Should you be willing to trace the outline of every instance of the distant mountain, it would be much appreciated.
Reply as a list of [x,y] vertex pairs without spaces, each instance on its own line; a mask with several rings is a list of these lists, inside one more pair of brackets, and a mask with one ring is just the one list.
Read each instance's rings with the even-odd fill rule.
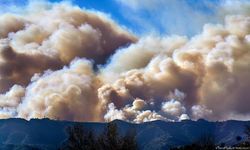
[[[237,143],[236,137],[241,136],[243,141],[245,139],[244,130],[246,124],[250,124],[250,121],[235,121],[231,120],[222,122],[210,122],[203,120],[193,121],[189,120],[178,122],[153,121],[140,124],[134,124],[118,120],[115,120],[118,126],[120,133],[123,134],[131,128],[135,128],[137,132],[136,137],[140,149],[147,150],[153,150],[166,149],[173,147],[190,144],[199,140],[203,135],[212,135],[217,144],[224,143],[227,145],[233,145]],[[0,149],[9,150],[15,149],[26,150],[32,149],[55,150],[66,140],[67,136],[65,129],[68,126],[75,124],[74,122],[62,121],[57,121],[46,119],[33,119],[29,121],[21,119],[5,119],[0,121]],[[108,123],[87,123],[80,123],[87,129],[92,129],[96,135],[101,133]]]

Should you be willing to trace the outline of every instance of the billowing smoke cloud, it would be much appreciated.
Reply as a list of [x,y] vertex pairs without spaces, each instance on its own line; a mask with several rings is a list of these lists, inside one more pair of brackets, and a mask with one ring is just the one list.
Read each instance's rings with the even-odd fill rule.
[[71,6],[65,2],[60,4],[46,4],[52,8],[37,10],[30,9],[34,6],[28,6],[26,13],[22,15],[6,14],[0,16],[0,54],[1,58],[0,67],[0,91],[3,92],[7,91],[12,85],[19,84],[24,86],[28,84],[33,74],[40,73],[46,69],[50,69],[54,70],[59,69],[68,64],[76,57],[83,57],[94,60],[94,65],[103,64],[110,55],[114,53],[116,49],[136,41],[136,38],[118,26],[110,19],[103,14],[95,12],[88,12],[79,8]]
[[38,11],[27,10],[26,14],[18,15],[10,14],[1,16],[1,20],[0,41],[0,86],[2,93],[0,97],[0,118],[19,117],[28,119],[48,117],[54,119],[80,121],[110,121],[116,119],[120,119],[138,123],[158,119],[172,121],[203,118],[213,120],[240,119],[250,119],[249,98],[250,78],[250,15],[245,10],[244,14],[226,16],[224,24],[209,24],[205,25],[202,32],[190,39],[180,36],[158,37],[150,35],[138,39],[125,30],[121,28],[105,15],[98,12],[90,12],[66,3],[52,4]]
[[34,76],[31,83],[27,86],[25,95],[22,99],[22,103],[17,107],[18,116],[24,118],[42,118],[45,116],[51,118],[71,120],[81,120],[98,121],[101,117],[97,115],[100,114],[99,101],[98,101],[96,92],[98,87],[100,86],[98,80],[95,76],[93,72],[92,66],[90,62],[84,59],[80,60],[73,60],[69,67],[65,67],[60,70],[52,72],[53,71],[48,71],[41,76]]
[[[145,51],[147,58],[137,54],[140,49],[133,50],[136,44],[132,45],[128,48],[122,49],[116,53],[111,60],[111,64],[103,69],[104,76],[119,76],[113,83],[110,82],[109,86],[105,85],[105,87],[99,89],[100,99],[108,103],[112,101],[118,110],[124,110],[129,105],[129,101],[139,98],[143,100],[157,113],[163,117],[171,118],[174,117],[181,118],[181,114],[189,114],[189,117],[195,119],[203,117],[209,119],[228,119],[231,112],[248,115],[250,110],[247,104],[249,104],[249,93],[247,90],[250,84],[249,78],[250,74],[250,64],[249,60],[250,54],[249,48],[250,44],[249,38],[250,30],[250,16],[228,16],[225,20],[225,25],[205,25],[202,33],[194,37],[189,41],[183,43],[184,39],[177,37],[173,37],[171,42],[165,42],[166,46],[160,43],[157,38],[151,38],[151,43],[147,42],[143,44],[139,43],[146,41],[143,39],[137,43],[149,48],[153,41],[157,45],[155,49],[157,52],[148,54],[147,49]],[[135,60],[132,64],[133,71],[126,62],[123,67],[123,60],[126,60],[127,55],[121,54],[128,52],[130,57],[129,60]],[[186,95],[179,98],[172,98],[171,93],[177,89]],[[125,70],[117,69],[116,65]],[[156,50],[160,44],[160,51]],[[149,62],[145,64],[139,64],[142,62]],[[173,51],[172,46],[176,48]],[[166,41],[163,37],[162,41]]]

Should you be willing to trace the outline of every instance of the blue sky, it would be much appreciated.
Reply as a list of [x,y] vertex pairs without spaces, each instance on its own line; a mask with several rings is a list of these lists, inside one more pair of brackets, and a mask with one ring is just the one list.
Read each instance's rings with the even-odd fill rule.
[[[153,34],[168,35],[176,34],[181,35],[185,35],[189,37],[201,32],[203,25],[208,22],[214,23],[221,22],[221,18],[219,18],[218,13],[218,8],[221,4],[223,0],[70,0],[75,5],[88,9],[92,9],[104,12],[108,14],[117,22],[121,25],[125,26],[137,35]],[[27,4],[29,0],[0,0],[1,10],[7,9],[8,6],[23,6]],[[51,2],[59,2],[62,0],[48,0]]]
[[[159,34],[179,34],[184,35],[191,36],[197,33],[202,30],[202,26],[206,20],[207,21],[206,15],[212,16],[216,13],[214,9],[214,5],[215,7],[221,1],[215,0],[209,0],[211,1],[203,0],[179,0],[183,2],[175,2],[172,0],[132,0],[134,1],[138,1],[138,3],[149,1],[156,4],[156,10],[152,10],[149,8],[142,7],[135,10],[125,4],[130,2],[127,0],[73,0],[72,3],[81,7],[89,9],[93,9],[104,12],[110,14],[113,19],[120,24],[125,26],[134,32],[134,33],[139,35],[144,34],[152,33]],[[178,10],[178,7],[187,7],[192,10],[200,14],[206,14],[200,16],[204,17],[204,21],[201,22],[195,30],[194,29],[186,28],[187,25],[185,25],[188,19],[192,18],[192,14],[191,14],[185,18],[184,13],[191,13],[186,10]],[[210,18],[209,21],[212,22],[216,22],[217,18]],[[171,24],[176,21],[176,24],[179,24],[177,28],[176,26]],[[163,20],[162,20],[157,17],[163,17]],[[52,0],[57,2],[61,0]],[[168,22],[166,25],[164,23],[165,21]],[[176,28],[176,30],[170,29],[172,28]],[[166,12],[168,15],[163,14]],[[141,21],[136,19],[140,18]],[[180,30],[179,28],[185,28]]]

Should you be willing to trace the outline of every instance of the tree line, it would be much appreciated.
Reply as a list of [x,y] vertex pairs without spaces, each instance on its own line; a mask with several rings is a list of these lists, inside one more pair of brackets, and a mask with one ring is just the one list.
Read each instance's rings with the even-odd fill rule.
[[70,126],[66,128],[66,132],[68,136],[67,140],[62,144],[58,150],[137,150],[138,146],[136,140],[136,130],[134,129],[130,129],[123,137],[119,132],[117,126],[117,124],[113,122],[110,122],[100,135],[96,135],[92,130],[87,130],[84,126],[80,124],[76,124],[72,126]]
[[[103,132],[97,135],[91,130],[84,128],[84,126],[80,124],[76,124],[72,126],[66,127],[66,132],[68,136],[67,140],[62,144],[58,150],[138,150],[138,145],[136,139],[136,130],[132,129],[128,130],[125,135],[122,136],[118,129],[117,124],[113,122],[108,123]],[[210,133],[211,134],[205,134],[200,137],[199,140],[189,145],[182,146],[170,148],[172,150],[211,150],[221,148],[227,148],[225,143],[216,144],[215,141],[214,135]],[[237,142],[235,145],[231,146],[231,148],[235,147],[242,148],[250,148],[250,125],[246,125],[244,131],[246,136],[245,140],[240,136],[236,136],[235,138]]]

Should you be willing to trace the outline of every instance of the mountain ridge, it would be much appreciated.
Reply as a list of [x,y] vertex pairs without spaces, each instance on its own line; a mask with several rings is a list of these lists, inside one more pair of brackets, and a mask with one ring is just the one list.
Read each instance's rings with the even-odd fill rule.
[[[132,128],[136,129],[136,139],[140,149],[146,150],[149,149],[153,150],[156,149],[167,149],[173,147],[191,144],[196,141],[202,136],[208,134],[213,135],[216,144],[224,143],[227,145],[233,145],[237,143],[236,138],[237,136],[241,136],[242,140],[246,139],[244,132],[245,125],[250,124],[250,121],[229,120],[227,121],[218,121],[214,122],[201,119],[196,121],[188,120],[177,122],[168,122],[160,120],[135,124],[120,120],[114,120],[118,127],[118,131],[122,134],[125,134],[128,130]],[[107,123],[103,122],[76,122],[52,120],[46,118],[44,119],[35,119],[27,120],[19,118],[12,118],[10,119],[0,119],[0,139],[1,149],[11,150],[17,147],[21,147],[21,149],[28,149],[29,146],[47,150],[54,150],[58,148],[67,137],[65,130],[66,127],[81,123],[87,130],[92,130],[96,134],[100,134],[106,127]]]

